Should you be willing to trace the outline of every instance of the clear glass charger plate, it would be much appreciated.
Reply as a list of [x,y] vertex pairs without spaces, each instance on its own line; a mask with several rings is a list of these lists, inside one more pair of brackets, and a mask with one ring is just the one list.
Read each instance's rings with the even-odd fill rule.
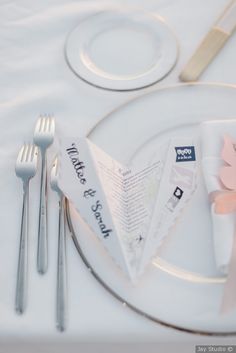
[[174,67],[178,57],[178,45],[177,40],[173,32],[164,20],[164,19],[156,14],[134,9],[124,9],[115,8],[94,13],[79,23],[77,27],[68,35],[65,46],[65,52],[66,60],[70,68],[78,77],[95,86],[110,90],[133,90],[142,88],[151,85],[165,77]]
[[[209,203],[202,176],[200,175],[198,188],[187,208],[164,244],[159,250],[156,257],[148,267],[145,273],[134,286],[116,265],[105,250],[100,242],[82,221],[72,205],[68,204],[67,212],[69,224],[76,247],[85,264],[96,279],[116,298],[131,309],[157,323],[183,331],[205,335],[236,335],[236,311],[222,317],[219,312],[225,279],[217,270],[214,259]],[[231,119],[236,118],[236,86],[209,84],[181,84],[152,91],[128,102],[103,118],[88,134],[90,139],[118,160],[126,164],[139,163],[147,159],[151,161],[160,145],[174,136],[185,137],[191,135],[199,141],[200,137],[199,123],[205,120],[224,119]]]

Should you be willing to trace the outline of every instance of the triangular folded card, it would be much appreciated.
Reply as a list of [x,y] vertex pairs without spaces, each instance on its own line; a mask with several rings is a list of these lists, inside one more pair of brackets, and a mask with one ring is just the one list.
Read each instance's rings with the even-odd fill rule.
[[74,205],[77,210],[103,244],[109,253],[115,261],[131,280],[135,280],[143,271],[152,258],[171,227],[196,188],[196,158],[195,147],[191,139],[173,139],[160,147],[154,158],[141,166],[124,166],[86,138],[63,138],[60,144],[60,162],[59,185],[64,194]]

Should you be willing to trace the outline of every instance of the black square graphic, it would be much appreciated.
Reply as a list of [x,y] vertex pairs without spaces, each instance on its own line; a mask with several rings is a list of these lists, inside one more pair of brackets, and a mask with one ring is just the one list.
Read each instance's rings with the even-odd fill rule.
[[178,187],[177,186],[174,192],[174,196],[180,200],[182,198],[184,191]]

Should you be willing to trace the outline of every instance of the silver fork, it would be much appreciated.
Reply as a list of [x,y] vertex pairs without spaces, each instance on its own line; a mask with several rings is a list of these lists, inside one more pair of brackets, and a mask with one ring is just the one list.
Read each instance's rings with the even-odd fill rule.
[[26,144],[21,147],[16,163],[15,170],[17,176],[22,179],[23,183],[23,200],[22,215],[21,224],[20,241],[18,262],[16,290],[15,305],[16,312],[20,314],[24,312],[26,305],[27,280],[28,246],[28,206],[29,184],[30,179],[35,175],[37,167],[38,152],[38,148],[35,146],[30,144]]
[[47,150],[49,146],[53,143],[55,131],[55,122],[53,116],[44,115],[39,118],[36,125],[34,133],[34,142],[39,148],[41,153],[42,165],[41,170],[40,193],[39,221],[38,230],[38,237],[37,260],[37,266],[38,272],[42,274],[46,272],[48,265],[48,254],[47,217],[47,167],[46,169],[47,161]]
[[67,309],[67,280],[66,257],[66,242],[65,219],[65,198],[58,185],[58,161],[56,157],[51,170],[51,185],[52,189],[58,193],[59,199],[59,216],[58,239],[58,246],[57,269],[57,278],[56,301],[56,321],[58,330],[63,331],[66,329]]

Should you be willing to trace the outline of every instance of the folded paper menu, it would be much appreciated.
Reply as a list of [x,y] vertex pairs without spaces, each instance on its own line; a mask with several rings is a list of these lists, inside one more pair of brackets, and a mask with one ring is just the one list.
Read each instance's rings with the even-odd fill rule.
[[86,138],[65,138],[61,139],[59,156],[60,160],[59,185],[64,194],[74,205],[77,210],[103,244],[116,263],[128,276],[133,281],[142,273],[175,222],[183,208],[196,188],[196,153],[193,141],[188,138],[174,139],[159,147],[154,159],[139,166],[124,166]]
[[[222,151],[224,143],[224,139],[226,135],[232,136],[236,141],[236,120],[219,120],[215,121],[207,121],[201,124],[202,138],[202,168],[208,193],[211,195],[217,192],[221,192],[225,190],[225,188],[220,179],[220,169],[226,164],[222,157]],[[213,198],[211,206],[211,212],[213,232],[215,257],[217,267],[223,274],[227,274],[232,251],[233,239],[235,231],[235,213],[221,214],[217,213],[215,209],[215,203]]]

